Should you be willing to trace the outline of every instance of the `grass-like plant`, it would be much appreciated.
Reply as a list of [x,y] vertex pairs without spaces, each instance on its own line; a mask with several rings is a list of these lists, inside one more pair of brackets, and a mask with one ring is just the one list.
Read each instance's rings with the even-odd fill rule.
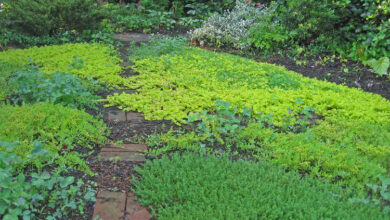
[[170,156],[163,156],[162,159],[151,161],[136,169],[140,176],[140,180],[135,182],[135,191],[141,204],[149,207],[158,219],[387,219],[389,213],[367,204],[349,201],[354,195],[331,184],[324,184],[315,179],[307,177],[303,178],[296,172],[286,172],[283,168],[264,162],[252,162],[240,160],[233,162],[224,156],[218,157],[211,155],[202,155],[190,153],[183,153],[182,155],[176,154]]

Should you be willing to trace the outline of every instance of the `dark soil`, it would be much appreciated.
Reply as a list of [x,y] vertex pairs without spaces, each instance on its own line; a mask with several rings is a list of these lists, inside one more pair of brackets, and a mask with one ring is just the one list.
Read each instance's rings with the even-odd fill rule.
[[[279,55],[275,55],[274,57],[266,59],[264,61],[275,64],[284,66],[288,69],[300,73],[305,76],[336,83],[339,84],[344,84],[349,87],[359,88],[365,91],[378,94],[387,99],[390,99],[390,79],[387,77],[380,77],[371,71],[370,68],[363,66],[362,64],[350,61],[343,63],[338,60],[336,60],[332,63],[321,64],[318,60],[312,59],[307,59],[305,65],[298,65],[292,58],[282,57]],[[343,71],[347,69],[347,72]]]
[[265,62],[283,66],[290,70],[301,74],[307,77],[325,81],[333,82],[337,84],[342,84],[352,88],[358,88],[368,92],[378,94],[387,99],[390,100],[390,78],[387,76],[380,77],[369,68],[358,62],[349,61],[345,62],[335,59],[324,63],[320,61],[319,57],[308,57],[292,58],[288,56],[282,56],[277,54],[267,58],[257,58],[260,56],[253,57],[253,55],[246,54],[242,51],[223,48],[217,48],[210,46],[202,46],[201,48],[220,52],[224,52],[254,59],[260,62]]

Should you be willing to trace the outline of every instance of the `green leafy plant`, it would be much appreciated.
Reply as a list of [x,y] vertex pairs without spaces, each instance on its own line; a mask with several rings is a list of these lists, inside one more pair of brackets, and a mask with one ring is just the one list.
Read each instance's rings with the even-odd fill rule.
[[15,31],[21,33],[26,33],[35,36],[43,36],[58,33],[65,30],[70,31],[75,30],[80,33],[84,30],[89,30],[96,29],[101,20],[104,16],[101,11],[96,1],[92,0],[17,0],[19,1],[12,0],[7,3],[10,5],[7,18],[10,20],[10,28]]
[[[40,66],[39,70],[46,74],[51,74],[57,71],[61,72],[65,72],[84,79],[92,78],[98,81],[99,83],[104,84],[110,87],[120,87],[120,85],[124,83],[124,79],[120,76],[122,69],[119,64],[121,61],[117,51],[111,46],[95,43],[88,44],[84,43],[77,44],[69,44],[39,47],[33,47],[28,49],[8,50],[0,53],[0,61],[8,65],[17,65],[21,67],[29,64],[28,61],[29,59],[33,60],[35,65]],[[83,60],[82,66],[77,61]]]
[[[309,175],[321,177],[330,182],[336,182],[345,186],[351,186],[364,193],[364,184],[377,183],[379,175],[385,175],[390,169],[386,160],[390,155],[388,144],[390,140],[389,120],[390,104],[387,100],[377,95],[323,81],[306,78],[282,67],[264,63],[260,63],[233,55],[216,53],[196,48],[181,47],[178,53],[165,53],[159,57],[150,55],[131,60],[135,63],[134,69],[139,75],[128,78],[127,88],[136,89],[138,93],[130,94],[116,94],[107,97],[108,106],[118,106],[126,111],[141,111],[149,120],[171,120],[180,125],[185,124],[190,116],[194,123],[177,132],[171,131],[166,134],[156,134],[151,141],[151,154],[157,155],[176,150],[189,150],[198,151],[203,149],[214,152],[229,152],[249,157],[262,158]],[[230,103],[230,110],[236,117],[218,115],[218,109],[215,105],[216,100],[221,100],[225,103]],[[251,120],[235,118],[245,111],[251,108],[253,113]]]
[[[95,191],[89,186],[84,188],[84,182],[80,179],[76,180],[73,176],[69,176],[65,177],[53,175],[46,173],[37,173],[33,172],[26,175],[26,174],[16,172],[15,167],[22,161],[22,158],[13,153],[0,151],[0,216],[3,220],[9,220],[21,218],[26,219],[38,219],[44,216],[48,219],[55,219],[70,215],[75,211],[83,213],[83,209],[86,203],[91,201],[95,201]],[[47,155],[46,151],[42,149],[42,145],[38,142],[34,142],[34,149],[31,153],[31,157],[25,158],[24,159],[34,160],[38,157]],[[1,141],[0,146],[7,147],[5,148],[10,151],[17,145]]]
[[209,219],[271,219],[300,218],[307,219],[338,218],[345,219],[364,218],[387,219],[388,213],[370,205],[359,203],[352,203],[347,200],[353,196],[348,189],[344,191],[337,186],[322,183],[318,180],[308,177],[303,178],[296,172],[287,172],[282,168],[262,161],[252,162],[242,160],[232,161],[226,156],[201,155],[190,153],[177,153],[152,161],[148,161],[141,167],[136,167],[140,180],[133,179],[136,195],[141,204],[149,207],[156,218],[163,219],[181,218],[186,219],[200,218]]
[[[88,81],[84,81],[78,78],[68,74],[56,72],[56,73],[49,75],[44,75],[34,66],[28,66],[23,70],[15,73],[9,80],[8,83],[13,95],[10,99],[15,103],[19,103],[21,102],[26,103],[47,102],[51,102],[55,104],[61,104],[75,108],[81,108],[85,107],[92,108],[96,108],[97,101],[100,97],[94,95],[91,93],[99,89],[97,82],[92,80]],[[82,68],[83,67],[78,64],[72,68]]]
[[371,66],[376,73],[381,76],[388,75],[388,70],[390,67],[390,59],[387,57],[383,57],[377,60],[375,59],[368,60],[366,63]]
[[11,75],[22,68],[20,65],[13,63],[9,63],[1,62],[0,60],[0,103],[7,99],[9,95],[10,91],[10,89],[8,85],[8,80]]
[[[85,162],[81,159],[83,155],[74,150],[77,148],[91,149],[100,146],[106,142],[107,129],[103,122],[94,118],[86,113],[59,105],[44,103],[39,104],[18,106],[5,105],[0,108],[0,140],[11,142],[18,141],[19,145],[10,151],[21,157],[20,169],[29,165],[33,165],[41,169],[48,164],[55,162],[60,165],[66,165],[73,168],[85,171],[90,173],[89,169]],[[40,141],[46,150],[50,153],[50,157],[44,158],[41,160],[26,160],[32,151],[34,141]]]

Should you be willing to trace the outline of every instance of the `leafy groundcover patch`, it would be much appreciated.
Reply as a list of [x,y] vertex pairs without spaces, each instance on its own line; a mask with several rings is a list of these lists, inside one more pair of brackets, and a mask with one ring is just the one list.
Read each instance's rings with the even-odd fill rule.
[[329,219],[387,219],[386,213],[377,208],[367,204],[347,201],[354,196],[330,184],[324,184],[315,179],[307,177],[302,179],[298,173],[292,172],[286,173],[283,168],[264,162],[251,162],[242,160],[232,161],[226,157],[218,157],[210,155],[202,155],[190,153],[186,153],[182,155],[174,154],[170,157],[164,156],[160,160],[149,161],[141,168],[136,168],[140,175],[141,180],[135,183],[135,191],[143,205],[150,207],[154,215],[158,215],[158,219]]
[[121,68],[118,64],[122,61],[118,58],[116,50],[104,44],[94,44],[81,43],[77,44],[68,44],[40,47],[34,47],[26,49],[8,50],[0,53],[0,62],[7,63],[5,64],[19,65],[19,68],[28,64],[29,60],[38,66],[42,72],[49,74],[55,73],[56,71],[68,73],[85,79],[91,77],[98,80],[100,82],[112,86],[116,86],[122,84],[122,79],[120,76]]
[[[361,90],[323,81],[307,78],[279,66],[263,63],[227,54],[222,54],[201,49],[182,46],[176,39],[170,43],[166,40],[153,42],[134,51],[130,59],[136,64],[132,67],[140,74],[125,80],[127,87],[138,91],[133,94],[116,94],[107,98],[108,106],[118,106],[123,109],[143,112],[147,119],[155,120],[168,119],[180,124],[191,123],[194,115],[201,114],[189,131],[174,131],[150,142],[158,154],[173,150],[183,150],[216,149],[226,151],[233,148],[234,153],[248,155],[258,158],[263,158],[291,169],[322,178],[326,181],[363,189],[366,183],[379,183],[379,176],[388,176],[390,172],[388,161],[390,157],[390,102],[378,95],[366,93]],[[230,104],[225,110],[233,111],[231,119],[251,108],[251,118],[258,118],[255,122],[244,125],[240,122],[224,122],[227,118],[222,115],[218,118],[212,119],[219,107],[215,105],[217,99]],[[200,132],[196,130],[197,123],[204,125]],[[298,126],[304,120],[311,126]],[[224,136],[229,136],[235,141],[227,142]],[[214,137],[215,141],[209,141],[210,137]]]
[[60,46],[36,47],[23,50],[10,50],[0,53],[0,88],[5,89],[0,91],[0,219],[85,219],[91,212],[90,206],[95,200],[96,186],[92,179],[93,174],[86,160],[97,149],[106,143],[109,132],[104,122],[79,109],[95,109],[99,98],[93,93],[104,88],[90,78],[96,78],[99,83],[105,86],[117,85],[117,82],[110,84],[111,80],[118,79],[121,70],[114,50],[106,46],[98,44],[69,44]]

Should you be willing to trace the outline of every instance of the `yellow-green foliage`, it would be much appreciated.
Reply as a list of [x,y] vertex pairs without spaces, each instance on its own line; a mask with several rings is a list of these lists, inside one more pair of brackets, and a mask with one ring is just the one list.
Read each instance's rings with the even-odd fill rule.
[[[297,116],[304,108],[309,107],[316,109],[316,114],[323,116],[323,120],[317,121],[318,125],[300,134],[269,131],[253,126],[239,135],[247,136],[237,140],[237,148],[248,149],[277,163],[334,181],[340,180],[344,183],[360,187],[364,184],[377,181],[378,175],[390,175],[390,102],[378,95],[364,92],[360,90],[304,77],[283,67],[254,61],[227,54],[221,54],[194,48],[187,48],[179,53],[136,59],[134,68],[140,75],[129,78],[126,84],[129,88],[138,89],[136,94],[116,94],[107,98],[109,105],[118,105],[121,109],[138,111],[144,113],[147,119],[163,119],[172,120],[177,123],[183,123],[190,113],[198,113],[206,109],[211,111],[215,110],[214,102],[218,99],[229,102],[240,109],[251,107],[256,112],[273,115],[273,123],[278,126],[282,126],[287,118],[291,118],[291,114]],[[158,151],[181,149],[187,145],[192,147],[197,142],[185,141],[178,143],[165,136],[164,147]]]
[[311,107],[317,109],[317,113],[328,118],[354,119],[382,124],[390,122],[390,102],[377,95],[363,92],[360,90],[304,77],[292,71],[288,71],[283,67],[257,62],[247,59],[227,54],[220,54],[201,49],[189,48],[184,52],[174,55],[164,55],[158,58],[152,57],[136,60],[134,68],[140,75],[129,78],[127,84],[129,88],[137,89],[138,93],[134,94],[119,94],[108,97],[109,105],[117,105],[126,110],[135,110],[144,113],[147,119],[167,119],[182,123],[189,112],[200,112],[206,109],[213,109],[215,101],[219,99],[230,102],[239,108],[250,107],[256,112],[274,115],[275,119],[280,121],[283,117],[288,115],[288,109],[296,114],[306,107]]
[[102,83],[108,84],[110,86],[117,87],[123,83],[123,78],[120,77],[121,69],[119,64],[121,61],[116,54],[116,51],[112,48],[106,45],[94,43],[94,44],[78,43],[80,44],[69,44],[49,46],[39,47],[34,47],[26,49],[9,50],[0,53],[0,61],[6,63],[22,66],[28,64],[28,59],[30,59],[37,65],[39,65],[44,73],[53,73],[57,71],[69,73],[73,74],[82,78],[86,78],[91,77],[96,79]]
[[9,89],[7,83],[8,78],[10,77],[12,73],[19,70],[20,68],[20,66],[16,64],[12,63],[4,63],[0,61],[0,102],[4,101],[7,97],[9,92]]
[[[79,155],[71,150],[77,147],[92,148],[103,145],[106,142],[107,128],[103,122],[84,112],[59,105],[43,103],[39,104],[18,106],[7,105],[0,107],[0,140],[12,143],[16,141],[19,142],[18,146],[12,151],[26,160],[33,148],[33,141],[39,141],[44,145],[45,149],[51,153],[50,159],[54,160],[58,163],[68,164],[77,167],[85,165],[82,160],[74,161]],[[59,153],[60,149],[65,149],[67,152]],[[0,151],[5,150],[0,147]],[[82,168],[86,169],[86,165]]]

